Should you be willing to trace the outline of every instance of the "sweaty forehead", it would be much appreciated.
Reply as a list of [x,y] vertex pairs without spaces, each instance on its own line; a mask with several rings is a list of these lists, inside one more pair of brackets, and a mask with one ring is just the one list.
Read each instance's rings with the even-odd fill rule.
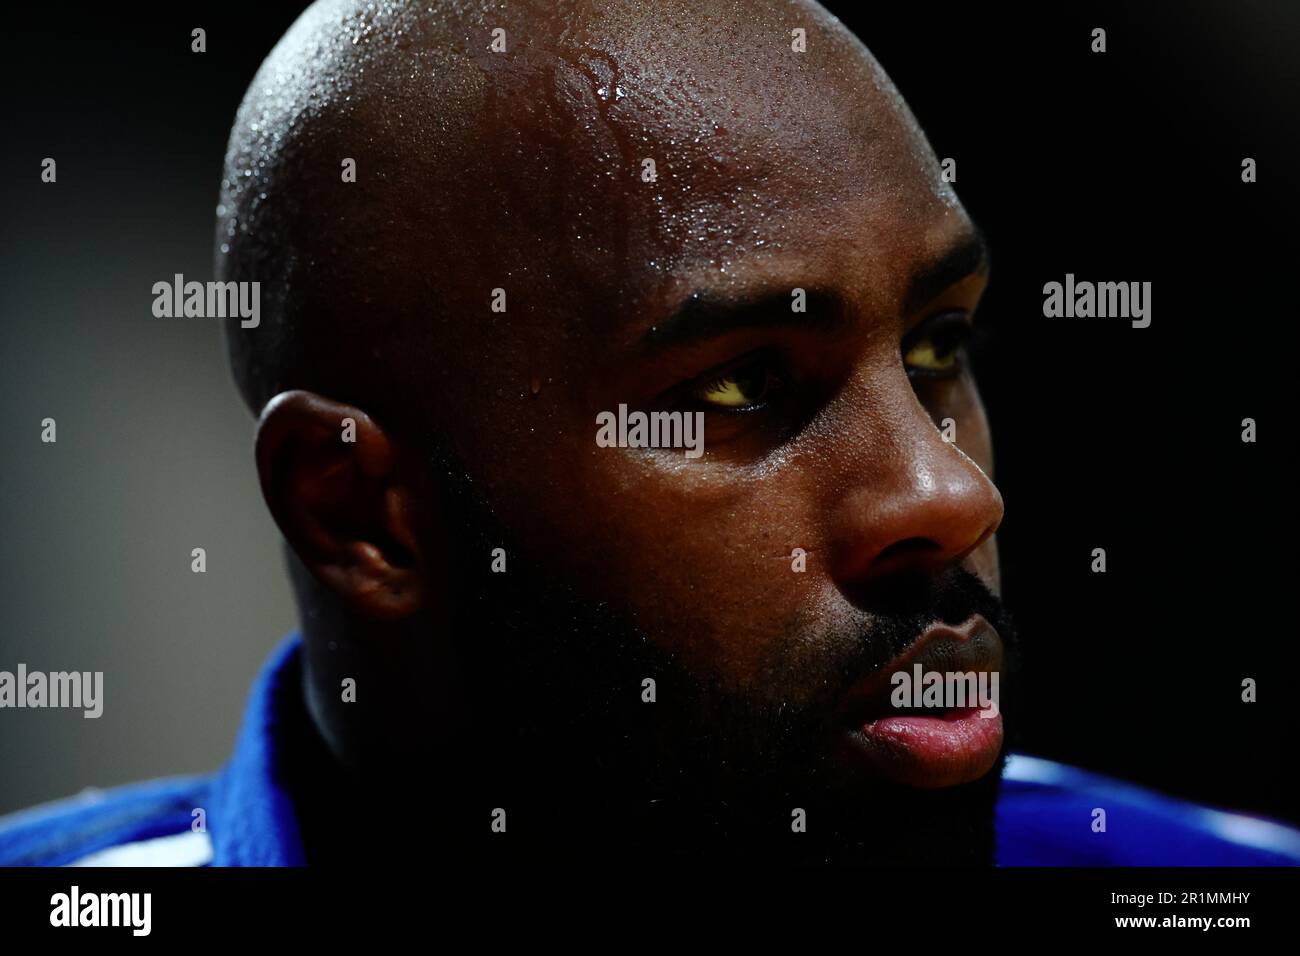
[[[510,89],[510,103],[545,106],[545,114],[530,116],[541,124],[548,119],[566,131],[606,148],[592,151],[600,161],[641,160],[643,153],[658,153],[668,178],[682,180],[675,193],[700,192],[770,181],[777,175],[799,185],[830,184],[831,162],[857,156],[856,167],[881,166],[921,143],[896,92],[863,45],[820,7],[780,1],[748,0],[742,4],[599,4],[554,34],[555,24],[523,25],[513,33],[514,50],[499,56],[475,49],[474,60],[496,86]],[[794,51],[796,31],[804,35]]]
[[[607,312],[646,313],[704,279],[715,287],[837,270],[843,261],[923,256],[962,228],[963,215],[910,111],[862,43],[818,5],[787,0],[480,3],[435,0],[417,5],[322,0],[306,13],[264,65],[238,116],[227,159],[224,230],[232,246],[272,234],[310,293],[338,303],[338,289],[368,287],[399,310],[422,297],[436,296],[449,311],[480,308],[485,288],[525,289],[535,302],[566,303],[571,321]],[[339,188],[339,157],[356,157],[356,183]],[[321,242],[345,234],[353,254],[341,257]],[[261,231],[258,219],[285,225]]]
[[536,184],[539,220],[563,234],[562,256],[585,273],[619,281],[624,298],[656,278],[666,281],[709,267],[734,276],[742,260],[774,259],[785,253],[801,256],[871,238],[871,231],[897,233],[898,219],[919,223],[944,216],[956,202],[938,176],[934,157],[902,100],[861,43],[818,6],[784,2],[748,2],[741,4],[599,5],[553,33],[554,24],[523,23],[513,31],[513,52],[473,51],[490,91],[484,115],[486,137],[495,141],[503,175]]
[[863,45],[820,7],[778,1],[721,6],[708,14],[668,6],[648,15],[593,20],[589,49],[599,51],[593,64],[600,110],[596,117],[623,145],[659,155],[667,197],[717,198],[740,208],[769,206],[773,198],[764,191],[797,192],[803,203],[835,202],[868,189],[883,194],[900,179],[915,183],[917,152],[925,153],[924,141],[895,90]]

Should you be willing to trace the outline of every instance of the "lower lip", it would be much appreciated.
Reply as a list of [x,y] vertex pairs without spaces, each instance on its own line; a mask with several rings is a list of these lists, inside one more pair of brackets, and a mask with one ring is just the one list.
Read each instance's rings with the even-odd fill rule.
[[1003,742],[1003,726],[1001,713],[986,719],[976,707],[939,716],[896,715],[883,717],[865,725],[859,730],[846,732],[845,757],[855,763],[865,764],[872,775],[903,785],[921,788],[940,788],[971,782],[987,774],[995,764]]

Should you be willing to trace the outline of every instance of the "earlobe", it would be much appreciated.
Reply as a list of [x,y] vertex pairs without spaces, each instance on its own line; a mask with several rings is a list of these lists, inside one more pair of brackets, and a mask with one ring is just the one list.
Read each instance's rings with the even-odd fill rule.
[[256,458],[263,495],[282,533],[312,574],[362,616],[391,621],[411,615],[423,606],[425,591],[412,496],[399,451],[380,425],[359,409],[304,391],[287,391],[270,400],[259,419],[256,443]]

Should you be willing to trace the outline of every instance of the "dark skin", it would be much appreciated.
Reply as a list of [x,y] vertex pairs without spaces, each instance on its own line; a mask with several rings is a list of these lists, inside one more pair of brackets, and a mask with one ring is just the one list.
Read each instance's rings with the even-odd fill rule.
[[[648,24],[643,5],[587,5],[562,20],[549,10],[429,22],[415,13],[376,22],[332,61],[312,53],[317,38],[358,33],[357,21],[322,15],[276,54],[283,68],[316,77],[327,101],[297,124],[260,179],[275,219],[259,221],[247,198],[225,194],[254,233],[279,227],[303,264],[290,292],[311,357],[249,397],[260,408],[256,459],[267,504],[302,566],[308,707],[333,759],[374,781],[400,780],[412,760],[459,761],[479,725],[485,686],[449,633],[474,620],[455,568],[492,561],[454,533],[459,520],[425,441],[435,435],[509,539],[508,569],[494,600],[509,600],[512,575],[537,571],[577,602],[605,607],[702,686],[761,707],[825,714],[834,709],[851,643],[870,635],[876,597],[901,578],[933,579],[962,566],[997,592],[996,530],[1002,518],[985,410],[954,336],[971,323],[988,277],[974,229],[911,116],[863,45],[812,4],[747,3],[744,16],[667,4]],[[705,453],[596,447],[596,414],[623,404],[642,409],[706,411]],[[971,783],[990,773],[989,759],[933,770],[897,765],[891,783],[927,789]],[[878,773],[849,761],[832,762],[836,786],[879,786]],[[231,146],[251,115],[270,125],[254,85]],[[505,677],[493,705],[499,720],[519,698]],[[340,185],[336,155],[357,158],[358,182]],[[708,785],[723,794],[739,785],[721,765]],[[339,701],[342,678],[358,679],[358,704]],[[493,26],[507,29],[507,53],[489,52]],[[429,100],[424,76],[443,77],[445,99]],[[792,289],[808,290],[808,312],[790,312]],[[792,28],[807,30],[808,53],[790,51]],[[228,156],[228,179],[259,152]],[[507,290],[507,312],[488,309],[495,288]],[[793,549],[806,551],[806,572],[792,572]],[[356,442],[340,440],[344,419],[356,422]],[[657,180],[642,180],[643,158],[655,159]],[[544,634],[547,607],[526,609]],[[692,294],[718,307],[682,310]],[[944,419],[955,422],[955,442],[939,434]],[[640,699],[636,681],[616,692]]]

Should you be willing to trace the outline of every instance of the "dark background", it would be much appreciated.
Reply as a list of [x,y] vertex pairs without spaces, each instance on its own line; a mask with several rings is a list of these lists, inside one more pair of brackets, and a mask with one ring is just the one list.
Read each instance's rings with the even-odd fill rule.
[[[1285,462],[1295,361],[1293,141],[1300,87],[1294,48],[1300,37],[1300,4],[1236,2],[1093,5],[1079,13],[1044,4],[1014,16],[988,4],[828,4],[868,44],[903,93],[941,156],[958,159],[957,192],[993,244],[993,280],[979,317],[993,332],[976,365],[993,424],[1006,519],[1000,535],[1007,597],[1025,641],[1027,717],[1019,747],[1205,802],[1300,821],[1296,764],[1293,476]],[[235,109],[257,66],[303,5],[228,1],[170,6],[111,5],[80,12],[53,5],[6,10],[0,293],[0,395],[8,441],[0,497],[0,668],[105,670],[107,709],[97,722],[59,711],[0,711],[0,813],[94,785],[213,768],[228,755],[251,674],[295,616],[251,465],[251,425],[228,380],[218,327],[200,320],[155,320],[150,285],[173,274],[210,278],[213,221],[225,142]],[[1083,281],[1152,281],[1153,324],[1043,318],[1041,286],[1070,272]],[[58,186],[39,183],[42,157],[58,159]],[[41,445],[39,421],[58,419],[59,444]],[[208,548],[209,573],[191,574],[189,551]],[[189,53],[191,28],[207,29],[208,53]],[[1242,678],[1258,680],[1259,703],[1240,702]],[[1242,418],[1257,419],[1259,443],[1240,442]],[[1090,31],[1105,27],[1109,51],[1092,55]],[[1106,548],[1108,573],[1090,572],[1092,548]],[[1256,158],[1259,182],[1242,184],[1240,163]]]

